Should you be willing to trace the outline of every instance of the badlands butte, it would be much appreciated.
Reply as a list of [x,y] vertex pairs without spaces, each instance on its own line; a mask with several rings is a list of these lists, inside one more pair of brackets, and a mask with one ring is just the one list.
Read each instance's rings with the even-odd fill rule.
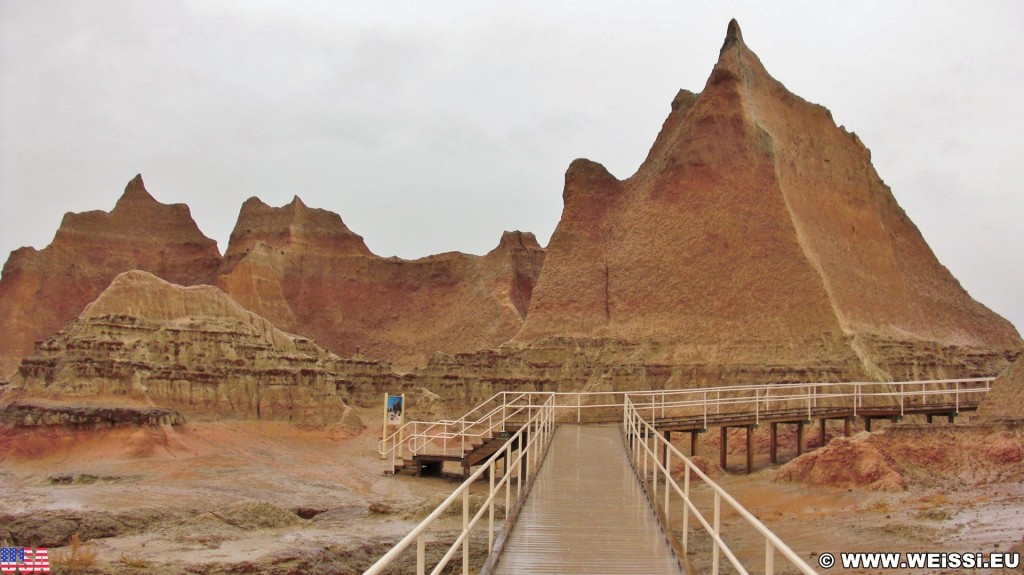
[[835,124],[828,110],[797,97],[768,74],[733,22],[711,75],[701,93],[679,91],[645,161],[633,176],[619,181],[595,161],[575,160],[565,173],[563,214],[546,249],[528,232],[505,232],[486,256],[447,253],[415,260],[379,257],[335,213],[306,206],[299,197],[279,208],[252,197],[243,203],[225,254],[197,228],[186,205],[157,202],[137,175],[112,210],[66,215],[52,243],[41,251],[25,247],[10,254],[0,280],[0,373],[7,380],[5,402],[44,398],[49,401],[133,402],[199,414],[278,419],[318,425],[345,418],[344,404],[372,405],[384,391],[410,393],[412,411],[425,404],[458,410],[502,390],[659,389],[756,382],[887,380],[986,376],[1000,373],[1024,348],[1016,328],[970,296],[935,256],[871,164],[870,152],[855,134]]
[[[306,205],[299,197],[279,208],[252,197],[243,203],[225,253],[198,229],[186,205],[161,203],[136,175],[112,210],[66,215],[49,247],[14,250],[4,265],[0,288],[0,497],[10,503],[0,519],[0,540],[16,545],[61,547],[77,532],[110,559],[97,573],[361,573],[453,488],[446,478],[383,477],[376,454],[382,393],[406,393],[411,417],[450,417],[500,391],[641,390],[755,383],[874,381],[999,376],[971,423],[935,426],[913,421],[834,441],[777,469],[731,477],[711,468],[716,439],[701,440],[700,462],[803,557],[826,550],[915,550],[1004,550],[1021,539],[1024,492],[1024,343],[1014,326],[972,298],[937,258],[872,166],[870,152],[855,134],[836,124],[827,109],[797,97],[769,75],[733,20],[712,73],[701,92],[679,91],[644,163],[623,181],[595,162],[577,159],[566,169],[561,218],[546,248],[530,232],[495,233],[497,246],[484,256],[448,253],[412,260],[376,256],[338,214]],[[761,539],[748,542],[751,553],[764,550]]]

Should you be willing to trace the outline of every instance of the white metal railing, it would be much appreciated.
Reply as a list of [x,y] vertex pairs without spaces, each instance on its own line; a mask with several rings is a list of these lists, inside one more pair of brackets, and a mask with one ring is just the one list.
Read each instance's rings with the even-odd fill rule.
[[[635,471],[652,490],[652,498],[670,524],[673,494],[682,500],[682,549],[688,550],[691,515],[712,537],[712,573],[717,575],[723,554],[741,574],[749,573],[722,537],[723,502],[765,538],[764,574],[773,574],[776,554],[781,554],[802,573],[816,573],[800,557],[656,431],[655,424],[669,418],[693,418],[707,427],[712,418],[729,414],[759,417],[781,413],[814,416],[829,408],[850,410],[854,415],[882,407],[899,410],[900,414],[922,407],[949,408],[954,412],[988,392],[993,378],[904,382],[867,382],[748,385],[684,390],[613,392],[500,392],[458,419],[433,422],[410,422],[381,441],[378,449],[383,457],[391,456],[391,464],[407,450],[413,455],[439,448],[446,454],[456,448],[464,456],[468,445],[514,426],[519,429],[491,457],[422,522],[365,573],[380,573],[415,541],[418,575],[426,575],[426,532],[458,498],[462,496],[462,531],[430,573],[439,574],[461,548],[463,556],[462,573],[469,573],[469,536],[488,513],[488,553],[494,549],[495,499],[504,488],[506,514],[512,508],[511,484],[516,483],[516,502],[544,459],[556,421],[583,421],[583,411],[619,411]],[[713,492],[713,512],[709,522],[691,498],[691,474]],[[469,487],[486,472],[490,480],[488,495],[480,510],[470,517]],[[684,463],[685,473],[682,487],[670,472],[673,457]],[[502,477],[498,478],[496,462],[504,458]],[[657,457],[660,449],[665,459]]]
[[387,470],[393,470],[401,460],[421,454],[462,457],[470,448],[489,439],[499,432],[505,432],[522,424],[533,409],[551,399],[553,409],[558,413],[574,412],[576,422],[582,421],[582,411],[601,409],[609,411],[607,422],[613,422],[619,419],[625,392],[591,392],[569,393],[543,392],[499,392],[472,409],[465,415],[456,420],[422,421],[409,421],[399,429],[384,437],[378,444],[378,452],[385,461]]
[[556,417],[559,421],[580,423],[588,419],[583,413],[600,414],[608,422],[618,421],[627,398],[654,423],[667,418],[697,418],[706,429],[713,419],[723,414],[749,414],[757,424],[763,415],[774,410],[801,410],[809,419],[824,408],[847,409],[855,416],[874,408],[899,406],[899,415],[904,415],[906,411],[936,405],[950,406],[958,414],[962,404],[979,400],[989,389],[994,377],[898,382],[861,382],[740,385],[708,388],[642,391],[544,392],[500,392],[480,404],[458,419],[429,422],[411,421],[381,440],[378,449],[392,471],[400,460],[423,453],[461,457],[469,448],[522,423],[535,406],[552,399]]
[[[650,487],[650,501],[660,507],[668,536],[674,537],[671,516],[673,496],[682,502],[681,546],[685,555],[689,550],[689,536],[692,516],[712,539],[711,574],[716,575],[720,572],[720,559],[723,554],[741,575],[750,573],[729,546],[722,532],[723,504],[741,517],[763,537],[765,543],[764,574],[771,575],[775,574],[775,557],[778,552],[803,574],[814,575],[816,571],[769,529],[712,480],[668,441],[642,416],[628,396],[625,401],[623,420],[624,431],[632,462],[641,482]],[[692,498],[691,475],[695,477],[714,494],[711,520],[701,512]],[[670,471],[674,457],[684,463],[682,487]],[[665,458],[658,457],[661,449]],[[659,483],[662,495],[659,499]]]
[[[381,573],[415,542],[416,548],[416,575],[426,575],[426,553],[427,531],[460,497],[462,505],[462,529],[446,552],[429,573],[436,575],[441,573],[458,551],[462,551],[462,575],[470,574],[470,535],[480,524],[487,514],[488,554],[493,550],[495,539],[495,504],[500,492],[504,490],[505,511],[506,516],[512,508],[512,484],[516,484],[516,502],[524,496],[524,489],[540,468],[546,454],[555,426],[554,398],[549,396],[544,402],[528,407],[530,414],[520,429],[493,455],[415,528],[366,571],[363,575],[373,575]],[[489,478],[489,486],[486,499],[475,514],[470,517],[470,487],[486,473]],[[500,478],[497,476],[498,468],[496,464],[502,457],[505,462]],[[513,448],[518,446],[516,454],[512,454]]]
[[810,418],[826,409],[847,410],[855,417],[875,409],[898,409],[898,415],[904,416],[907,411],[922,411],[932,407],[948,407],[958,414],[961,406],[978,401],[990,388],[994,377],[949,380],[934,380],[899,382],[863,382],[748,385],[694,389],[629,392],[625,395],[654,423],[667,418],[695,417],[706,426],[717,416],[724,414],[747,414],[758,424],[762,415],[772,414],[773,410],[787,410],[796,414],[798,409]]

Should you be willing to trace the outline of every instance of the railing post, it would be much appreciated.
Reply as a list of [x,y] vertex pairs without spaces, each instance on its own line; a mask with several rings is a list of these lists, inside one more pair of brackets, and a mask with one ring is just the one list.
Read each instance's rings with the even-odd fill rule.
[[643,444],[643,448],[641,452],[641,456],[643,459],[643,476],[645,480],[647,479],[648,467],[647,461],[648,461],[647,453],[648,439],[646,435],[646,430],[642,430],[644,431]]
[[522,495],[523,467],[522,463],[525,456],[524,451],[523,437],[526,435],[524,434],[520,437],[519,444],[520,442],[518,462],[517,483],[517,493],[516,498],[517,502]]
[[688,530],[690,506],[689,507],[690,495],[690,463],[687,462],[684,466],[684,470],[685,474],[684,479],[683,510],[682,535],[683,533],[682,545],[684,552],[688,552]]
[[527,463],[526,472],[524,480],[528,482],[533,475],[534,467],[536,464],[536,441],[537,429],[535,423],[530,423],[529,436],[527,440]]
[[581,423],[581,395],[580,393],[576,393],[577,401],[577,424]]
[[489,493],[488,497],[490,501],[489,508],[488,535],[488,554],[493,550],[494,542],[495,499],[495,458],[491,458],[488,472],[489,478]]
[[639,426],[639,421],[640,417],[635,405],[631,414],[631,427],[633,440],[632,443],[632,454],[634,462],[638,470],[642,462],[641,457]]
[[462,571],[463,575],[469,575],[470,570],[469,567],[470,560],[469,547],[470,540],[469,535],[469,524],[470,490],[466,488],[463,492],[463,533],[465,537],[463,541],[463,566]]
[[759,390],[755,389],[755,424],[759,424]]
[[718,575],[719,571],[720,556],[720,546],[719,542],[720,536],[721,508],[721,497],[719,491],[715,490],[714,498],[713,521],[713,552],[712,575]]
[[774,575],[774,547],[770,539],[766,538],[765,561],[765,575]]
[[657,453],[658,451],[658,440],[657,431],[655,430],[653,434],[652,442],[654,445],[653,449],[651,474],[652,476],[652,502],[655,506],[657,503],[657,491],[659,470]]
[[708,428],[708,421],[707,398],[707,393],[705,390],[703,393],[703,428],[706,429]]
[[508,521],[508,515],[511,509],[511,485],[512,481],[510,464],[512,463],[511,452],[511,447],[509,446],[505,453],[504,470],[503,477],[505,484],[505,505],[506,521]]
[[666,529],[671,533],[670,525],[671,521],[670,510],[670,494],[671,490],[669,488],[671,477],[671,450],[666,445],[665,454],[665,472],[666,476],[665,480],[664,499],[664,505],[663,503],[666,521]]
[[417,549],[416,553],[417,559],[417,575],[425,575],[425,540],[426,536],[425,533],[421,533],[417,538]]

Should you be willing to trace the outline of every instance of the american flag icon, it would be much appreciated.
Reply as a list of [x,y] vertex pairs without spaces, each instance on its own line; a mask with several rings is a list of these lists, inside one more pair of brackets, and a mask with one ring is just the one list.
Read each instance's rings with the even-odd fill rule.
[[51,573],[47,549],[39,548],[34,550],[21,547],[2,547],[0,551],[0,572],[5,574],[12,573]]

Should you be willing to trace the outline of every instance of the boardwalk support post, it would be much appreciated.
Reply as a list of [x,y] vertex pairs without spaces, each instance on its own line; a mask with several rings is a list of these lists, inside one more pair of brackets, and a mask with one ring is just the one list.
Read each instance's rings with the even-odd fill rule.
[[666,443],[662,445],[662,461],[663,467],[668,468],[668,458],[669,452],[667,444],[671,443],[671,431],[664,431],[663,433]]
[[746,472],[748,475],[752,473],[753,465],[753,435],[754,429],[758,426],[754,425],[751,425],[746,427]]
[[720,468],[724,471],[727,467],[727,451],[728,429],[727,425],[720,428]]

